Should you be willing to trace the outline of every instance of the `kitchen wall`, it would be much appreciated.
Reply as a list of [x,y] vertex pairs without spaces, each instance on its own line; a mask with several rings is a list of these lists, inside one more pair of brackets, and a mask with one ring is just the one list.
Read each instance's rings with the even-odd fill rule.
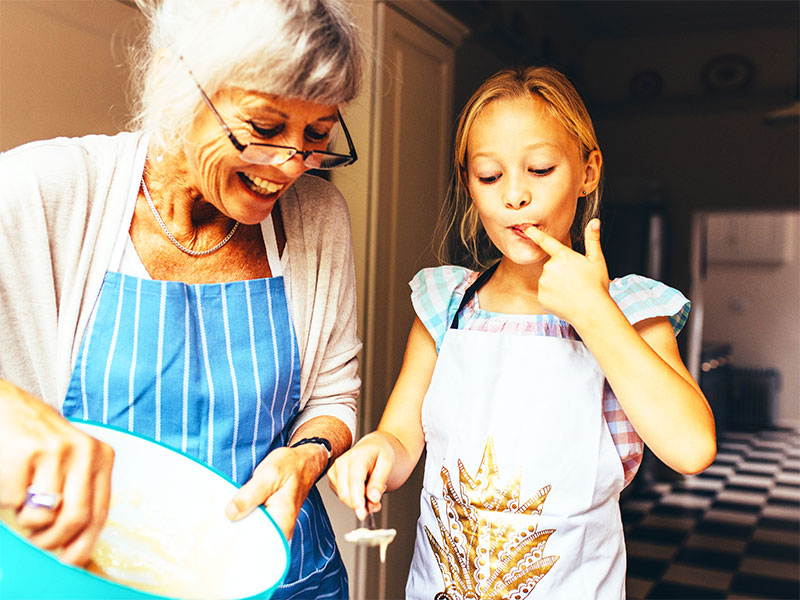
[[[781,383],[775,415],[778,424],[800,429],[800,269],[800,210],[789,211],[733,211],[704,213],[708,233],[706,275],[702,282],[705,318],[703,324],[702,339],[707,344],[731,344],[733,366],[762,369],[776,369],[780,374]],[[714,251],[714,246],[730,242],[732,247],[739,239],[742,246],[751,246],[742,252]],[[757,233],[751,240],[745,239],[750,232]]]
[[127,43],[139,29],[139,12],[130,5],[110,0],[0,0],[0,151],[34,140],[60,136],[78,136],[90,133],[116,133],[124,128],[128,115],[126,97],[129,75],[125,58]]

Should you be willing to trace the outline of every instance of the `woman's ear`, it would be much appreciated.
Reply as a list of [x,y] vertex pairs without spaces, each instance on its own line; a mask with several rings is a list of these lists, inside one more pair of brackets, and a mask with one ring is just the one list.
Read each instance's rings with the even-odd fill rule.
[[583,192],[587,195],[594,191],[599,184],[602,168],[602,155],[599,150],[593,150],[589,155],[585,164],[584,171]]

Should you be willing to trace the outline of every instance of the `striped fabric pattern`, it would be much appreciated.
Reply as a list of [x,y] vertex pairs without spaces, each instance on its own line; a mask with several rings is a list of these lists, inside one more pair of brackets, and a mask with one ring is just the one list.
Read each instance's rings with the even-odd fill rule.
[[[148,279],[109,271],[85,336],[62,409],[67,416],[111,424],[157,440],[185,452],[209,464],[240,484],[248,481],[256,467],[272,449],[285,445],[300,404],[299,354],[282,277],[214,284],[189,284]],[[275,591],[274,599],[347,596],[347,577],[323,503],[315,487],[303,504],[290,545],[291,559],[286,581]]]
[[[437,353],[466,290],[480,273],[462,267],[444,266],[420,270],[410,282],[412,302],[416,313],[435,341]],[[629,275],[612,281],[609,288],[610,294],[631,324],[653,317],[668,317],[676,336],[686,323],[691,304],[680,292],[652,279],[636,275]],[[515,335],[535,335],[575,339],[579,338],[573,327],[568,323],[552,315],[509,315],[488,312],[480,308],[478,293],[464,308],[459,316],[460,328]],[[632,480],[641,463],[644,444],[625,414],[610,386],[606,380],[603,395],[603,408],[604,416],[622,463],[626,485]]]
[[[308,498],[301,508],[298,518],[298,525],[290,542],[291,560],[287,577],[272,597],[280,600],[304,600],[310,598],[345,598],[348,590],[348,582],[340,554],[335,542],[334,532],[326,513],[319,508],[324,505],[321,496],[316,486],[311,489]],[[300,547],[305,551],[297,551]]]
[[[292,363],[298,360],[294,333],[287,311],[281,311],[283,319],[275,319],[273,312],[276,286],[283,286],[280,278],[213,284],[188,285],[178,282],[148,280],[109,271],[81,351],[80,377],[73,379],[63,407],[64,414],[115,425],[145,435],[198,457],[241,484],[248,480],[259,461],[274,447],[286,444],[280,433],[295,415],[300,381],[292,378],[292,364],[280,365],[272,357],[278,356],[278,340],[290,340]],[[246,344],[231,344],[231,338],[248,340]],[[271,327],[273,336],[255,335]],[[269,307],[254,313],[252,305]],[[221,439],[231,440],[225,447],[219,446]],[[94,381],[104,382],[99,390]],[[282,289],[277,296],[284,299]]]

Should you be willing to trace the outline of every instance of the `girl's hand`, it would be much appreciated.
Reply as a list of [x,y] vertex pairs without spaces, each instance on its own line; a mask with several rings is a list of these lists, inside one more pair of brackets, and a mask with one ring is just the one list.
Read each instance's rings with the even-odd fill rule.
[[527,229],[525,233],[551,257],[543,267],[539,282],[539,302],[555,314],[571,323],[598,363],[632,425],[648,447],[669,467],[681,473],[696,473],[703,470],[713,461],[716,451],[714,418],[703,393],[683,364],[672,327],[667,317],[655,317],[643,320],[632,326],[610,295],[607,270],[600,243],[600,222],[594,218],[588,225],[585,232],[586,256],[580,255],[533,227]]
[[338,496],[343,503],[354,510],[358,519],[363,521],[369,513],[379,511],[381,507],[380,500],[387,487],[387,480],[392,471],[395,461],[395,450],[384,432],[376,431],[365,436],[350,450],[336,460],[328,473],[330,487]]
[[581,255],[544,232],[532,226],[525,230],[525,234],[550,256],[543,268],[538,284],[538,300],[544,307],[555,315],[579,328],[580,319],[592,315],[588,307],[604,301],[612,301],[609,294],[609,280],[607,268],[600,242],[600,221],[592,218],[585,230],[585,255]]
[[[86,564],[107,517],[110,498],[110,481],[114,455],[112,448],[76,429],[55,410],[39,399],[4,381],[0,381],[0,506],[14,510],[15,524],[29,535],[30,541],[38,546],[58,553],[62,561],[78,565]],[[60,501],[52,510],[25,504],[28,487],[58,495]]]
[[421,420],[422,403],[430,383],[437,356],[434,339],[417,316],[411,328],[401,370],[376,431],[364,436],[352,449],[345,453],[334,462],[328,474],[331,488],[345,504],[354,510],[358,519],[363,521],[370,513],[381,509],[380,501],[384,492],[397,489],[407,480],[417,464],[424,449],[425,443]]

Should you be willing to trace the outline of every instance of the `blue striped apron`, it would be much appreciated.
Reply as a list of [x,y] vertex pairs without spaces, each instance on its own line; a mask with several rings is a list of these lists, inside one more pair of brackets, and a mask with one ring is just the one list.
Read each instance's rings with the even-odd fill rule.
[[[145,279],[108,270],[79,352],[62,410],[65,416],[115,425],[159,441],[203,460],[241,485],[249,479],[258,463],[273,449],[287,444],[292,421],[298,415],[300,399],[300,362],[271,217],[262,227],[272,278],[215,284],[193,284]],[[291,543],[291,564],[284,584],[275,592],[274,598],[347,598],[347,577],[322,500],[315,486],[302,506]]]

